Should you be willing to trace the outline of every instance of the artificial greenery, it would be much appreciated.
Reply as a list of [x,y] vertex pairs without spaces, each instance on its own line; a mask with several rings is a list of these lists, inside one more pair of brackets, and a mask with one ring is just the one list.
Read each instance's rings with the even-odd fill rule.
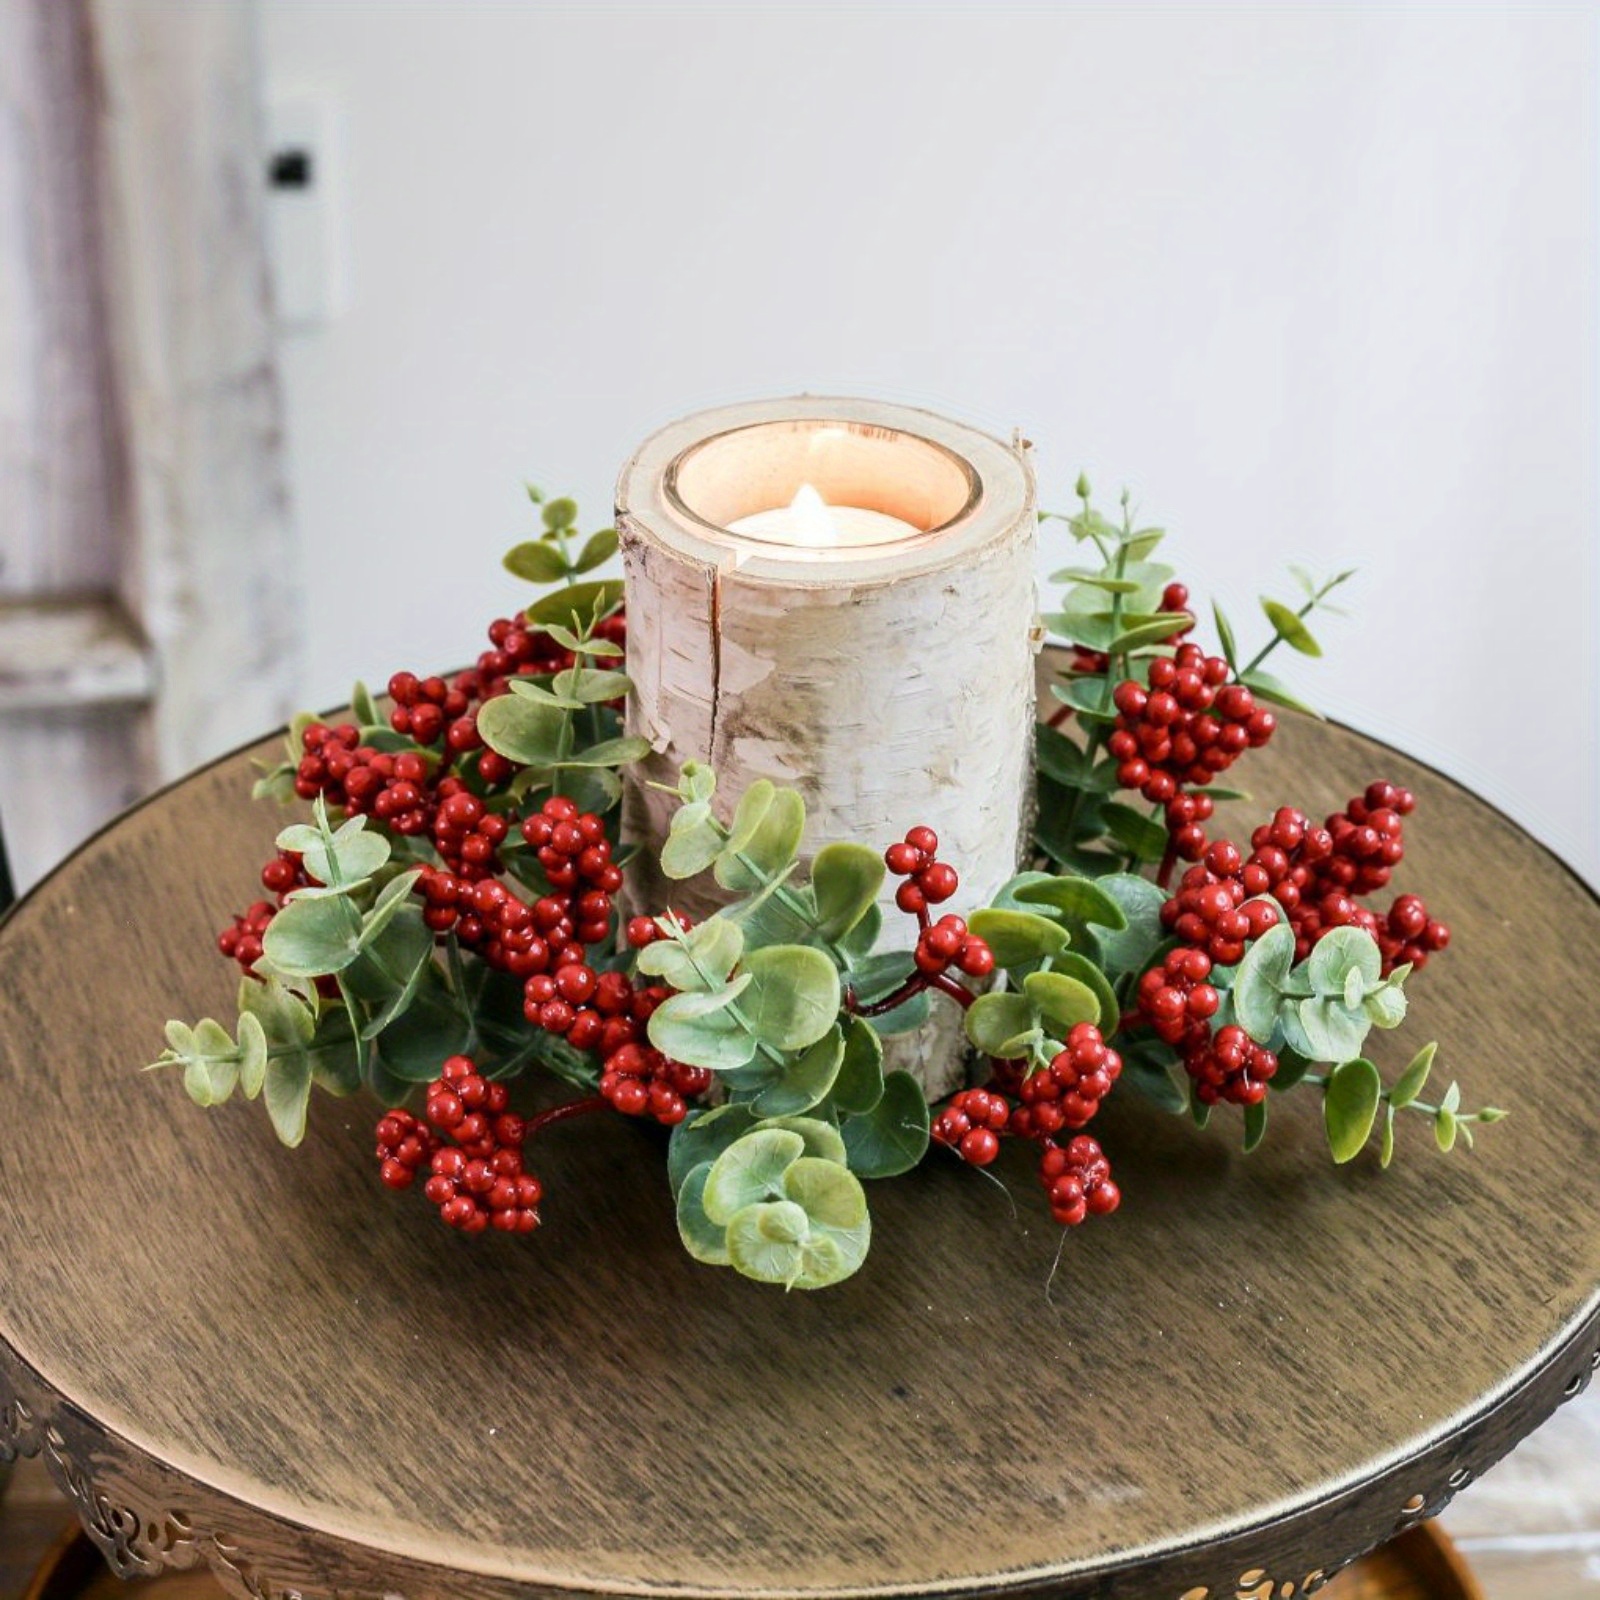
[[[358,684],[348,726],[298,718],[284,763],[262,776],[258,794],[312,799],[309,819],[284,828],[264,878],[277,894],[237,919],[222,941],[244,966],[236,1024],[170,1022],[159,1065],[176,1065],[197,1104],[260,1097],[282,1142],[301,1142],[313,1086],[402,1108],[429,1083],[429,1115],[449,1100],[441,1065],[464,1057],[491,1083],[542,1075],[581,1094],[561,1111],[641,1110],[672,1126],[665,1166],[684,1246],[696,1260],[791,1288],[823,1288],[858,1270],[872,1236],[864,1183],[905,1173],[938,1141],[986,1165],[995,1140],[960,1141],[971,1110],[1045,1146],[1047,1178],[1098,1099],[1053,1125],[1026,1111],[1073,1053],[1114,1046],[1120,1082],[1204,1126],[1216,1104],[1238,1100],[1244,1149],[1263,1138],[1269,1089],[1320,1094],[1332,1159],[1352,1161],[1376,1134],[1383,1166],[1392,1158],[1397,1111],[1427,1115],[1444,1151],[1504,1113],[1463,1110],[1454,1083],[1435,1105],[1419,1099],[1434,1061],[1432,1044],[1388,1087],[1364,1052],[1369,1033],[1404,1022],[1411,964],[1392,957],[1421,912],[1327,926],[1310,939],[1286,878],[1223,912],[1207,963],[1203,1006],[1174,928],[1174,909],[1203,891],[1170,883],[1181,859],[1200,861],[1193,820],[1238,791],[1175,778],[1188,744],[1163,757],[1160,718],[1143,710],[1155,663],[1196,661],[1187,592],[1155,557],[1163,532],[1100,515],[1080,478],[1078,511],[1062,520],[1091,560],[1055,575],[1063,591],[1047,625],[1071,654],[1038,730],[1037,861],[964,922],[938,924],[913,893],[917,950],[884,929],[887,869],[881,839],[836,841],[804,853],[806,811],[798,791],[759,778],[726,804],[711,769],[685,764],[658,867],[671,880],[708,879],[721,909],[697,924],[663,906],[625,938],[609,897],[626,855],[617,816],[629,769],[649,747],[623,728],[625,637],[620,583],[589,577],[617,548],[609,528],[578,542],[576,506],[533,492],[543,530],[505,557],[512,574],[550,588],[518,617],[494,624],[494,649],[454,683],[398,677],[390,714]],[[1319,582],[1302,573],[1303,603],[1261,602],[1270,636],[1243,664],[1231,622],[1215,607],[1218,688],[1248,688],[1250,705],[1302,706],[1262,665],[1278,646],[1320,654],[1307,621],[1350,574]],[[990,1098],[931,1107],[909,1072],[885,1069],[884,1041],[925,1025],[933,1003],[962,1007],[973,1083],[989,1082]],[[402,1112],[379,1124],[385,1181],[405,1187],[451,1139]],[[1198,692],[1180,732],[1212,739],[1226,717]],[[1235,743],[1262,741],[1271,727],[1234,694]],[[520,1147],[532,1123],[503,1134],[473,1132],[481,1149]],[[1247,1065],[1229,1076],[1216,1044],[1232,1039]],[[1196,1013],[1163,1026],[1158,1013],[1182,1000]],[[1234,910],[1265,931],[1232,940]],[[1084,1214],[1053,1196],[1062,1221]],[[560,842],[587,815],[583,840]]]

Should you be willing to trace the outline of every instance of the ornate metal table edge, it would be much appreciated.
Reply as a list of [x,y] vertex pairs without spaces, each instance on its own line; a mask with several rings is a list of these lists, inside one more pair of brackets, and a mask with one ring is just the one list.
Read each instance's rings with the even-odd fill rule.
[[[207,1567],[235,1600],[459,1600],[463,1578],[433,1564],[367,1549],[263,1511],[151,1458],[66,1399],[0,1338],[0,1464],[39,1455],[111,1569],[125,1579]],[[1323,1502],[1300,1505],[1272,1520],[1203,1546],[1101,1564],[1066,1575],[1026,1575],[982,1591],[961,1583],[850,1592],[969,1597],[976,1593],[1072,1600],[1093,1595],[1100,1600],[1290,1600],[1315,1594],[1339,1571],[1389,1539],[1442,1511],[1457,1493],[1586,1386],[1600,1363],[1600,1312],[1598,1308],[1562,1341],[1549,1358],[1428,1449]],[[581,1591],[474,1575],[474,1600],[570,1600]],[[694,1595],[693,1587],[643,1584],[639,1590]],[[801,1582],[794,1594],[839,1595],[842,1591],[809,1589]]]

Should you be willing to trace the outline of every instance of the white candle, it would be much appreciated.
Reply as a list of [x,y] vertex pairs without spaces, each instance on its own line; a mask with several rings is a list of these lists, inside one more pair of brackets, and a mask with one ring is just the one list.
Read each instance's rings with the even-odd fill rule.
[[728,531],[765,543],[809,549],[837,549],[884,545],[919,536],[924,530],[901,518],[862,507],[829,505],[812,484],[802,484],[789,505],[749,514],[728,523]]

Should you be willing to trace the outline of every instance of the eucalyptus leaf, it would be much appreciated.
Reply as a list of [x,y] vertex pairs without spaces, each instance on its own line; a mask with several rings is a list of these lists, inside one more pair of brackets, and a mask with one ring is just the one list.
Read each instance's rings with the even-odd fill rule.
[[998,1056],[1009,1042],[1029,1032],[1035,1026],[1033,1009],[1025,995],[1009,992],[980,995],[965,1012],[965,1031],[972,1044],[986,1055]]
[[1407,1010],[1407,998],[1403,990],[1391,981],[1365,995],[1362,1004],[1368,1018],[1379,1029],[1392,1029],[1398,1027],[1404,1020]]
[[751,1204],[738,1212],[725,1231],[730,1262],[741,1275],[763,1282],[795,1286],[805,1271],[803,1247],[811,1232],[804,1208],[786,1199]]
[[1027,1001],[1042,1018],[1063,1034],[1081,1021],[1099,1026],[1101,1019],[1099,996],[1094,987],[1056,970],[1031,973],[1025,978],[1023,988]]
[[885,877],[886,870],[883,858],[878,852],[853,842],[834,842],[818,851],[811,865],[810,881],[817,910],[819,935],[830,942],[840,940],[855,927],[874,904]]
[[575,501],[569,497],[561,497],[545,502],[542,511],[542,519],[546,528],[552,531],[565,530],[575,526],[578,516],[578,507]]
[[265,1072],[262,1097],[275,1132],[282,1143],[291,1148],[297,1147],[304,1139],[312,1080],[312,1073],[309,1057],[302,1055],[281,1055],[270,1058]]
[[679,774],[678,793],[686,804],[691,804],[708,801],[713,797],[718,782],[713,769],[702,763],[691,760],[684,763]]
[[843,1030],[836,1023],[830,1030],[786,1066],[778,1080],[759,1092],[753,1102],[754,1109],[763,1117],[791,1117],[808,1111],[826,1099],[839,1073],[845,1050]]
[[745,1206],[782,1197],[782,1178],[790,1166],[804,1154],[805,1142],[801,1135],[789,1129],[755,1129],[733,1142],[715,1160],[704,1187],[703,1204],[709,1220],[727,1226]]
[[739,798],[728,829],[727,847],[734,852],[744,851],[754,838],[773,802],[777,786],[768,778],[758,777],[749,784]]
[[878,1035],[867,1021],[853,1016],[845,1025],[843,1057],[831,1090],[831,1102],[842,1112],[860,1114],[869,1113],[877,1104],[884,1093],[883,1046]]
[[238,1004],[240,1012],[255,1015],[270,1046],[282,1046],[309,1043],[316,1028],[316,1013],[314,1008],[294,993],[279,978],[271,977],[262,983],[245,977],[239,985]]
[[659,864],[663,873],[670,878],[680,880],[696,876],[715,861],[724,844],[724,833],[713,817],[708,800],[698,800],[684,805],[673,815],[667,839],[660,850]]
[[1253,694],[1258,698],[1285,708],[1302,712],[1321,719],[1321,713],[1294,693],[1287,685],[1275,677],[1259,669],[1255,669],[1242,675],[1240,681],[1252,690]]
[[1295,957],[1295,936],[1287,921],[1281,920],[1252,942],[1237,967],[1232,992],[1236,1020],[1257,1043],[1268,1046],[1277,1027],[1281,1001]]
[[247,1098],[254,1099],[262,1090],[268,1058],[268,1043],[262,1023],[255,1013],[246,1011],[240,1014],[237,1027],[237,1036],[239,1053],[238,1076],[239,1086]]
[[[604,740],[573,752],[563,758],[561,764],[565,767],[594,768],[608,768],[628,765],[644,759],[650,752],[650,741],[641,736],[633,735]],[[499,703],[491,700],[490,705]]]
[[607,528],[596,532],[587,539],[572,567],[575,573],[585,573],[602,565],[616,553],[619,542],[617,529]]
[[1029,875],[1028,881],[1016,883],[1015,898],[1022,907],[1043,906],[1066,918],[1116,931],[1126,928],[1129,920],[1122,905],[1104,883],[1080,875]]
[[676,1195],[693,1168],[702,1165],[709,1171],[711,1162],[738,1138],[755,1126],[757,1118],[750,1106],[744,1103],[728,1103],[713,1108],[693,1107],[683,1121],[672,1127],[668,1148],[667,1173],[669,1184]]
[[671,938],[658,940],[640,950],[636,958],[636,968],[645,975],[660,978],[673,988],[682,991],[711,989],[723,985],[739,960],[744,948],[744,936],[740,926],[727,915],[717,914],[690,930],[681,943]]
[[1433,1124],[1436,1142],[1441,1152],[1449,1153],[1455,1145],[1460,1128],[1460,1124],[1454,1112],[1442,1105],[1435,1115]]
[[1166,936],[1159,916],[1168,896],[1151,881],[1135,874],[1114,873],[1095,880],[1094,888],[1117,906],[1123,918],[1123,927],[1103,924],[1094,928],[1093,933],[1107,971],[1113,973],[1142,972],[1149,963],[1150,957]]
[[824,1036],[837,1020],[842,999],[838,970],[824,953],[805,945],[769,946],[747,952],[743,973],[750,981],[741,1003],[749,1028],[762,1043],[781,1051],[804,1050]]
[[704,1160],[688,1172],[676,1190],[676,1219],[680,1238],[687,1252],[693,1259],[709,1265],[728,1265],[730,1260],[726,1239],[727,1227],[712,1222],[704,1210],[703,1197],[706,1180],[712,1169],[712,1160]]
[[597,611],[603,615],[615,610],[623,598],[623,585],[620,579],[589,581],[554,590],[529,606],[524,614],[527,621],[537,626],[552,621],[564,623],[581,631],[594,617]]
[[361,924],[359,915],[345,898],[291,898],[268,923],[262,938],[263,951],[276,970],[292,977],[311,977],[338,974],[359,955]]
[[491,750],[509,760],[528,766],[542,767],[557,764],[570,752],[572,737],[569,716],[559,708],[516,694],[506,694],[486,701],[479,707],[476,718],[477,731]]
[[1380,1150],[1380,1168],[1386,1171],[1392,1162],[1395,1148],[1395,1108],[1391,1101],[1384,1109],[1381,1131]]
[[746,1066],[756,1054],[757,1042],[745,1025],[725,1008],[708,1012],[682,1007],[680,1002],[705,1000],[703,995],[674,995],[653,1011],[647,1026],[650,1042],[669,1058],[723,1073]]
[[[1363,929],[1353,926],[1342,926],[1330,929],[1321,935],[1307,959],[1305,973],[1314,991],[1320,996],[1344,998],[1348,972],[1356,969],[1362,984],[1362,992],[1379,981],[1381,956],[1375,939]],[[1346,1000],[1353,1010],[1355,1003]]]
[[1421,1048],[1404,1070],[1390,1093],[1390,1103],[1397,1108],[1404,1108],[1416,1100],[1427,1082],[1438,1048],[1437,1041],[1430,1041]]
[[1321,647],[1302,620],[1293,610],[1279,602],[1263,596],[1261,602],[1262,608],[1278,637],[1297,651],[1308,656],[1316,657],[1322,654]]
[[569,566],[559,547],[553,542],[543,539],[521,542],[508,551],[503,558],[503,567],[515,576],[533,583],[545,584],[559,581],[568,574]]
[[1353,1159],[1364,1146],[1372,1131],[1382,1092],[1381,1079],[1375,1066],[1363,1057],[1341,1062],[1331,1074],[1324,1093],[1324,1121],[1332,1156],[1336,1163],[1343,1164]]
[[1075,951],[1067,951],[1052,957],[1050,972],[1075,980],[1093,992],[1099,1007],[1099,1016],[1096,1024],[1103,1036],[1110,1037],[1119,1024],[1121,1012],[1112,986],[1102,969],[1085,956]]
[[819,1158],[842,1165],[847,1161],[846,1147],[837,1127],[819,1117],[794,1115],[765,1119],[758,1125],[764,1128],[779,1128],[798,1133],[804,1142],[804,1156]]
[[714,863],[714,876],[721,887],[742,893],[757,890],[767,881],[789,869],[797,857],[805,825],[805,805],[797,790],[781,787],[776,789],[753,831],[735,850],[736,833]]
[[575,667],[559,672],[552,681],[552,689],[556,695],[569,698],[580,704],[603,703],[623,698],[632,686],[630,677],[623,672],[592,667]]
[[1265,1133],[1268,1117],[1268,1100],[1264,1099],[1245,1106],[1243,1113],[1243,1126],[1244,1130],[1243,1149],[1246,1154],[1253,1152],[1259,1145]]
[[1059,923],[1050,918],[1026,911],[997,910],[990,908],[974,912],[969,919],[969,931],[989,945],[998,966],[1008,968],[1023,966],[1064,949],[1068,943],[1069,936]]
[[929,1105],[918,1082],[908,1071],[896,1070],[885,1075],[883,1095],[869,1113],[847,1117],[839,1128],[847,1150],[849,1169],[861,1178],[872,1179],[896,1176],[912,1169],[920,1162],[928,1149],[930,1116]]
[[848,1231],[860,1228],[867,1222],[868,1209],[865,1195],[859,1180],[844,1164],[803,1154],[786,1171],[782,1182],[785,1196],[801,1207],[811,1225],[833,1231]]
[[1294,1009],[1314,1057],[1332,1063],[1345,1063],[1357,1057],[1365,1040],[1370,1024],[1364,1013],[1351,1011],[1339,1000],[1314,997],[1300,1001]]

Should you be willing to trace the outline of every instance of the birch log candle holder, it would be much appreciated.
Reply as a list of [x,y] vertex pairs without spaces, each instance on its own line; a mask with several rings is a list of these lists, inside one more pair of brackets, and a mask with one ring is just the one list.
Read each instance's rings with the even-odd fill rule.
[[[914,821],[933,825],[979,904],[1013,875],[1026,848],[1032,784],[1036,626],[1034,481],[1026,449],[921,410],[863,400],[799,398],[741,404],[684,418],[650,437],[621,473],[616,512],[626,572],[630,676],[628,728],[651,743],[624,796],[624,833],[642,845],[632,890],[641,906],[674,906],[699,917],[715,907],[661,877],[657,857],[677,802],[668,790],[687,760],[711,764],[729,805],[758,777],[799,788],[808,806],[805,855],[831,838],[893,841]],[[932,1093],[949,1088],[961,1075],[959,1025],[921,1035],[906,1061]]]

